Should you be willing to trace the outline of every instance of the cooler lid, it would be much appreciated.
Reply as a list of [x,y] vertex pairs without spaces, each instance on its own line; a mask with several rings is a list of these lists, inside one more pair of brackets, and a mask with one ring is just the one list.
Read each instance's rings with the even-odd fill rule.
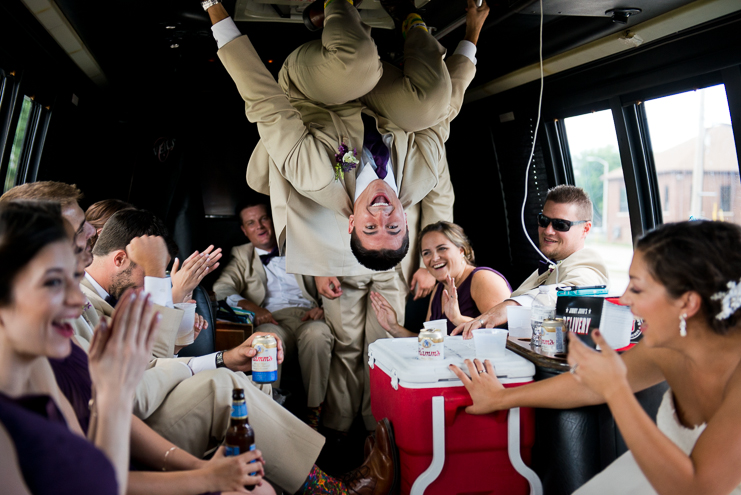
[[[391,374],[395,373],[395,377],[402,382],[419,384],[455,381],[461,383],[453,372],[447,367],[451,364],[455,364],[468,374],[468,369],[464,363],[464,359],[472,359],[476,358],[473,340],[463,340],[462,336],[445,336],[444,349],[445,359],[440,361],[427,361],[418,359],[418,341],[417,337],[403,338],[390,338],[377,340],[369,346],[369,363],[372,367],[377,364],[385,371]],[[505,350],[504,357],[489,358],[495,368],[497,377],[506,381],[523,381],[531,378],[535,373],[535,367],[531,362],[509,350]]]

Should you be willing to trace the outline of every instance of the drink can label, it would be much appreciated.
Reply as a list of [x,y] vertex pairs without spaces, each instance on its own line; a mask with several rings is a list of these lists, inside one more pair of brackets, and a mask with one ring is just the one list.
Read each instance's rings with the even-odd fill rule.
[[274,337],[269,336],[259,336],[254,339],[252,345],[257,353],[252,359],[252,381],[258,383],[269,383],[277,381],[277,343]]
[[418,356],[420,360],[435,361],[444,360],[444,336],[441,330],[421,330],[418,339]]
[[542,335],[541,348],[543,352],[555,353],[564,352],[564,327],[562,319],[544,319],[542,326]]

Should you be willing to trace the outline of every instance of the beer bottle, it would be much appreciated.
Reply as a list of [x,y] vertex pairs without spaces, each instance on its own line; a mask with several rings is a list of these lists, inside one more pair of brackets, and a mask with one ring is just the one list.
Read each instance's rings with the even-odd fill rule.
[[[248,416],[244,393],[244,390],[240,388],[235,388],[232,395],[233,399],[230,421],[225,440],[226,456],[236,456],[243,453],[255,450],[255,440],[254,431],[248,421]],[[244,487],[250,490],[254,489],[254,485]]]

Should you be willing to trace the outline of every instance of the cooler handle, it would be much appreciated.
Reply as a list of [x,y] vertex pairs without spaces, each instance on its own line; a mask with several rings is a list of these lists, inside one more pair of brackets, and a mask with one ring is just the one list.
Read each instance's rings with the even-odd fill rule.
[[457,394],[455,395],[447,396],[443,395],[445,403],[445,426],[451,426],[455,420],[458,410],[469,406],[474,403],[469,394],[461,395]]
[[530,488],[530,495],[543,495],[543,489],[542,484],[537,474],[525,464],[521,457],[520,442],[520,408],[513,408],[509,410],[508,425],[508,452],[510,461],[515,470],[528,481]]
[[446,401],[444,397],[440,396],[436,396],[432,398],[432,422],[433,454],[432,460],[430,466],[416,479],[411,488],[410,495],[423,495],[428,486],[437,479],[441,472],[445,461],[445,449]]

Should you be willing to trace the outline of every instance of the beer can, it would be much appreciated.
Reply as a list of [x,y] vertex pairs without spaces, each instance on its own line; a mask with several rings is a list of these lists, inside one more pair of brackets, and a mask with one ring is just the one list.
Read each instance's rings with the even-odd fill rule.
[[252,346],[258,353],[252,359],[252,380],[256,383],[271,383],[277,381],[277,341],[273,336],[267,335],[258,336],[253,339]]
[[444,360],[444,339],[445,335],[442,330],[434,329],[422,329],[419,334],[418,339],[418,357],[422,360],[433,361]]
[[561,353],[565,352],[564,344],[566,336],[566,331],[562,317],[557,319],[544,319],[542,325],[542,342],[541,347],[542,351],[550,353]]

